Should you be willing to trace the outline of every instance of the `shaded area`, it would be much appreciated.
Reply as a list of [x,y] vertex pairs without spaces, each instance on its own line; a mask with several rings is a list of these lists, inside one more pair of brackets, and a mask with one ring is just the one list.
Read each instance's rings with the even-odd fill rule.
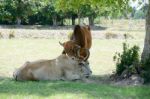
[[[5,29],[34,29],[47,30],[52,30],[50,29],[57,30],[67,30],[65,29],[69,30],[74,28],[74,25],[62,26],[57,26],[43,25],[0,25],[0,28]],[[91,29],[94,30],[106,30],[107,28],[108,27],[96,26],[91,26]]]
[[[42,97],[49,97],[57,95],[62,95],[63,93],[65,97],[66,94],[78,95],[81,98],[80,96],[84,95],[85,98],[102,98],[107,99],[105,98],[112,99],[148,99],[150,96],[150,86],[139,86],[133,87],[129,86],[123,87],[114,86],[106,83],[107,84],[101,83],[90,83],[78,82],[60,81],[41,81],[35,82],[30,81],[22,82],[17,82],[13,80],[10,78],[4,78],[0,79],[0,95],[2,94],[6,94],[7,98],[8,97],[12,95],[18,95],[23,96],[34,95]],[[94,79],[97,80],[103,79],[103,76],[96,76],[92,78]]]

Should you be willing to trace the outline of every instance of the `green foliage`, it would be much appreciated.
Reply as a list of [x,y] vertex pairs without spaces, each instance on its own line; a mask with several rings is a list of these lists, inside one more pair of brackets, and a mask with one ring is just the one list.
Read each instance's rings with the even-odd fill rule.
[[138,19],[145,18],[146,14],[141,10],[137,11],[136,11],[134,15],[134,19]]
[[143,71],[142,75],[144,79],[145,83],[150,82],[150,54],[149,56],[146,60],[142,62],[142,67]]
[[129,66],[134,66],[135,63],[139,63],[140,62],[139,57],[139,47],[135,45],[133,47],[129,48],[129,45],[127,43],[123,43],[123,52],[121,53],[115,53],[117,54],[113,57],[115,62],[116,62],[116,73],[119,75],[123,74],[122,73],[125,69],[129,69],[129,71],[131,70],[135,70]]
[[89,19],[90,24],[94,24],[94,19],[98,16],[110,16],[114,17],[118,16],[125,15],[128,13],[130,8],[128,4],[128,2],[129,0],[104,0],[1,0],[0,3],[0,23],[3,24],[28,24],[46,24],[53,25],[56,23],[60,22],[59,26],[60,25],[63,25],[63,20],[66,18],[71,18],[73,22],[78,16],[79,21],[78,21],[80,24],[80,18],[83,17],[88,17]]
[[52,25],[52,19],[53,17],[57,17],[58,14],[55,10],[54,6],[54,2],[52,1],[50,2],[46,2],[40,3],[42,2],[37,2],[38,4],[38,8],[39,8],[37,13],[31,16],[29,16],[29,24],[36,24],[34,23],[39,24],[48,24]]
[[18,19],[22,20],[27,21],[28,16],[32,15],[37,12],[36,10],[35,3],[36,5],[36,1],[34,0],[2,0],[1,3],[0,12],[1,10],[0,18],[1,20],[0,21],[5,22],[8,24],[11,23],[11,24],[16,23],[17,19]]

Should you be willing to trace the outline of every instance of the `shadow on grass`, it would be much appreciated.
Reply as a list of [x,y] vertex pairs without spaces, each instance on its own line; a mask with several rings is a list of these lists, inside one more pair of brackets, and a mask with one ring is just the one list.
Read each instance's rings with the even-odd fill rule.
[[[0,28],[7,29],[33,29],[46,30],[52,30],[50,29],[57,30],[70,30],[71,28],[71,30],[75,27],[71,25],[67,26],[56,26],[42,25],[19,25],[21,26],[15,25],[0,25]],[[92,26],[91,29],[94,30],[103,30],[107,29],[107,27],[97,26]]]
[[[135,99],[142,98],[142,99],[150,97],[150,86],[135,86],[137,87],[129,86],[124,87],[114,86],[107,83],[90,83],[65,81],[34,81],[18,82],[14,80],[11,78],[2,78],[1,76],[0,83],[0,95],[2,94],[6,94],[7,96],[12,95],[19,95],[21,96],[34,95],[42,97],[48,97],[58,95],[65,95],[67,94],[76,95],[74,96],[79,95],[79,98],[81,98],[80,96],[84,95],[86,99],[87,98],[102,98],[119,99],[128,98],[133,99],[131,98]],[[95,76],[91,79],[96,79],[97,81],[102,80],[104,76]]]

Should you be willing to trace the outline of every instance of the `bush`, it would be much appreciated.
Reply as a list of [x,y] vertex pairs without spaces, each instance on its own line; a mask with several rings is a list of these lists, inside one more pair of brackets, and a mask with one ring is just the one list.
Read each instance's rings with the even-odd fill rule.
[[3,36],[1,32],[0,33],[0,38],[3,38]]
[[14,32],[15,33],[14,31],[10,31],[9,35],[9,39],[15,38]]
[[110,32],[108,32],[105,34],[105,38],[108,39],[114,38],[118,38],[118,35]]
[[129,48],[129,45],[127,43],[123,43],[123,52],[121,53],[116,53],[114,57],[113,58],[116,63],[116,74],[120,75],[125,71],[123,70],[127,70],[126,69],[130,71],[128,72],[136,72],[131,70],[133,70],[137,69],[136,68],[135,64],[136,66],[139,62],[140,64],[139,55],[139,47],[135,45],[133,47]]
[[149,57],[143,62],[142,63],[142,67],[143,71],[142,76],[144,79],[144,81],[145,83],[150,82],[150,54]]

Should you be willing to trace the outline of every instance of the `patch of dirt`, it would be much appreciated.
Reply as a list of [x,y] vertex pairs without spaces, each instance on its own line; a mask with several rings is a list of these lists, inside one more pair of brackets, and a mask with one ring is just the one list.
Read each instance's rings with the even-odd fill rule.
[[142,77],[141,79],[141,77],[137,75],[133,75],[129,78],[127,79],[113,80],[110,78],[110,75],[106,75],[102,76],[92,76],[89,78],[83,80],[82,82],[87,83],[103,84],[115,85],[120,86],[136,86],[143,85],[144,81]]
[[[61,30],[57,29],[59,30],[46,30],[30,29],[0,29],[0,38],[8,39],[17,38],[31,38],[35,39],[39,38],[50,39],[58,39],[56,38],[63,39],[67,39],[69,36],[71,32],[72,34],[73,30],[71,29]],[[125,39],[125,35],[127,39],[134,39],[134,37],[132,35],[124,33],[115,32],[111,32],[103,30],[93,30],[91,31],[92,35],[92,38],[95,39]]]
[[101,84],[112,84],[113,81],[110,79],[110,75],[101,75],[103,76],[99,75],[100,76],[96,75],[94,75],[90,77],[82,80],[82,82],[86,83],[90,83]]

